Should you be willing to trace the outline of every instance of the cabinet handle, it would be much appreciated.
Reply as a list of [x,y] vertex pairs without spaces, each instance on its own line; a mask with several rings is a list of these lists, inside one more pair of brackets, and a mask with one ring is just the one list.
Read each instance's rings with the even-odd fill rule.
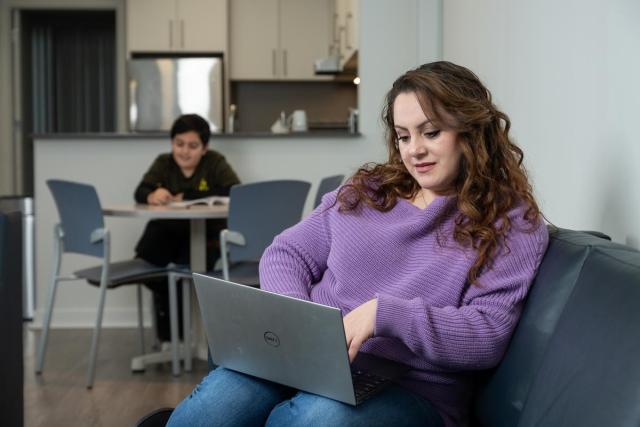
[[272,49],[272,75],[275,76],[276,76],[276,49]]
[[173,20],[169,20],[169,47],[172,48],[173,46]]
[[353,47],[351,37],[352,39],[352,31],[349,30],[352,24],[353,16],[351,12],[347,13],[345,29],[346,48],[350,51]]
[[284,76],[287,76],[287,49],[283,50],[283,72]]
[[181,47],[183,48],[185,47],[185,43],[184,38],[185,38],[184,33],[184,20],[181,19],[180,22],[180,26],[181,38],[180,36],[181,43]]

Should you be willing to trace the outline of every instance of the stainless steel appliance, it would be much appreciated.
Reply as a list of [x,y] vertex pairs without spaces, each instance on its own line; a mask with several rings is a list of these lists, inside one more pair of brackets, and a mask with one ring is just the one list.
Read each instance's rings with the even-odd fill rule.
[[20,212],[22,221],[22,252],[21,256],[22,262],[22,300],[23,304],[22,311],[24,320],[32,320],[34,315],[35,305],[35,275],[34,234],[34,221],[33,198],[20,196],[2,196],[0,199],[0,212],[5,213]]
[[223,61],[221,56],[154,57],[146,56],[134,57],[128,63],[129,93],[129,105],[130,131],[168,131],[173,122],[180,114],[197,113],[210,122],[212,132],[223,132]]

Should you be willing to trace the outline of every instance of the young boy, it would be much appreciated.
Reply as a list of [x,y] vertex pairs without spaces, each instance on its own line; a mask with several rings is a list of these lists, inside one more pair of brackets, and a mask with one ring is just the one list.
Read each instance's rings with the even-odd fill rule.
[[[214,195],[227,196],[232,186],[240,182],[236,174],[221,154],[208,148],[210,129],[208,122],[196,114],[181,115],[173,124],[170,132],[172,152],[159,155],[143,177],[135,192],[135,202],[153,205],[163,205],[176,201],[195,199]],[[153,264],[164,266],[171,262],[178,264],[188,264],[190,252],[189,239],[189,221],[179,220],[152,220],[147,225],[144,232],[135,249],[137,256]],[[146,285],[153,291],[158,338],[161,342],[170,340],[168,291],[167,281],[163,280]],[[207,220],[207,267],[212,268],[219,255],[218,235],[220,230],[226,227],[226,220]]]

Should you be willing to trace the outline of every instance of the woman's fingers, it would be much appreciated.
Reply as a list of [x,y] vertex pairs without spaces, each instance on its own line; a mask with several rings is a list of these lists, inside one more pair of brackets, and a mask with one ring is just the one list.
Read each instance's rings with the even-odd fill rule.
[[377,299],[373,299],[361,305],[353,310],[344,317],[343,321],[349,356],[350,361],[353,361],[363,343],[368,339],[373,336],[377,304]]
[[349,343],[348,350],[348,354],[350,362],[353,362],[359,351],[359,350],[363,343],[363,341],[355,339],[354,339]]

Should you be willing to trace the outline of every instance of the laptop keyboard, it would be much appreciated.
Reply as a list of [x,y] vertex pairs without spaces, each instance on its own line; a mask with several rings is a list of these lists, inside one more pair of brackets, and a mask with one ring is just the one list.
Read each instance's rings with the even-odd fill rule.
[[362,402],[381,391],[391,383],[389,379],[372,373],[359,370],[352,370],[352,378],[356,400],[357,405]]

